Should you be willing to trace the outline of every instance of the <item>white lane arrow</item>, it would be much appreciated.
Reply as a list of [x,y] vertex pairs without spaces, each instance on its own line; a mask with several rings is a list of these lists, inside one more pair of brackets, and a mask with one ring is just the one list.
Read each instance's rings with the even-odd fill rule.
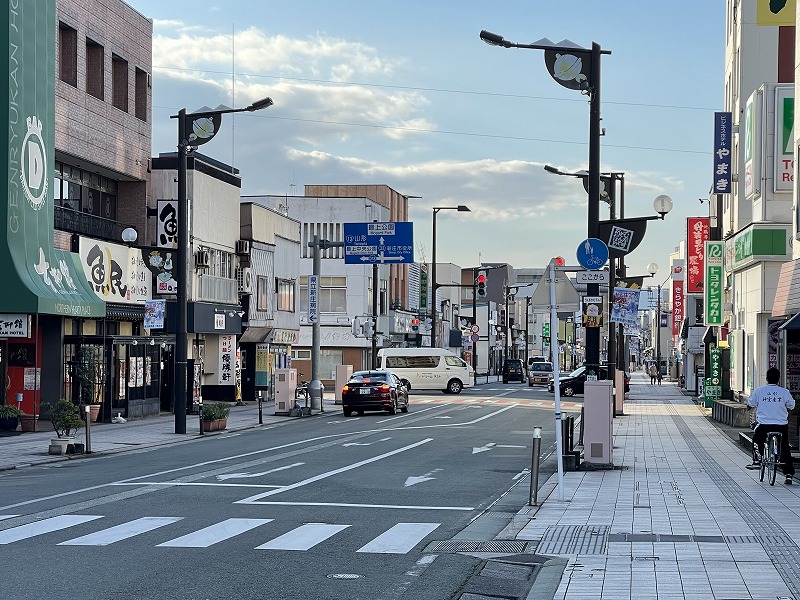
[[[342,444],[342,447],[359,446],[367,446],[371,445],[377,442],[372,442],[364,443],[352,442],[354,443],[346,443]],[[389,437],[386,437],[388,438],[383,438],[379,440],[376,441],[378,442],[382,442],[391,440],[393,438]]]
[[489,443],[482,447],[473,447],[472,452],[472,454],[475,454],[491,450],[496,444],[492,443]]
[[435,419],[450,419],[453,417],[449,416],[436,416]]
[[258,473],[235,473],[221,474],[216,476],[219,481],[236,478],[253,478],[288,469],[305,464],[305,463],[300,462]]
[[430,472],[420,476],[411,476],[407,478],[404,485],[407,487],[415,485],[422,482],[435,479],[435,477],[432,477],[433,473],[442,470],[440,469],[435,469]]

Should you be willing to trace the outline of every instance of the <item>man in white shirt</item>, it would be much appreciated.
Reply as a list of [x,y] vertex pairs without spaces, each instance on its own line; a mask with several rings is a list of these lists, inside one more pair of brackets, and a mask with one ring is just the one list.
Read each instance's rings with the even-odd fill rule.
[[780,371],[775,368],[769,368],[766,374],[767,385],[761,386],[754,390],[748,400],[748,406],[756,408],[756,426],[753,436],[753,463],[746,468],[757,469],[761,468],[760,452],[766,439],[767,432],[781,432],[781,460],[785,477],[785,484],[791,485],[795,471],[791,455],[788,437],[788,411],[795,407],[795,400],[787,389],[778,385],[780,378]]

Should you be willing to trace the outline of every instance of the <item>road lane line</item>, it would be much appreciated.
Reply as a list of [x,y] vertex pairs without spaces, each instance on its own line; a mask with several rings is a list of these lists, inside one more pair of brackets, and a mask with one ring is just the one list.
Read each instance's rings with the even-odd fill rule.
[[178,547],[205,548],[218,543],[272,521],[274,519],[257,519],[231,518],[191,533],[157,545],[157,547]]
[[100,546],[104,546],[142,534],[173,523],[182,520],[184,517],[143,517],[138,519],[102,530],[97,532],[62,542],[57,545]]
[[255,549],[290,550],[295,550],[302,551],[307,550],[324,541],[343,530],[351,526],[349,525],[343,525],[319,523],[307,523],[288,532],[266,543],[256,547]]
[[102,516],[82,515],[60,515],[13,528],[0,532],[0,544],[6,544],[63,529],[88,522],[93,520],[102,518]]
[[247,503],[256,505],[295,506],[337,507],[356,508],[396,509],[447,511],[473,511],[476,507],[462,506],[434,506],[412,505],[391,505],[324,502],[311,502],[293,501],[289,502],[277,501],[255,501]]
[[403,554],[407,553],[429,534],[441,525],[438,523],[399,523],[357,550],[358,553]]
[[428,438],[401,448],[367,459],[330,471],[320,474],[281,488],[237,501],[236,503],[242,504],[246,504],[264,497],[270,496],[301,487],[332,476],[355,469],[362,466],[369,464],[423,445],[433,440],[433,438]]

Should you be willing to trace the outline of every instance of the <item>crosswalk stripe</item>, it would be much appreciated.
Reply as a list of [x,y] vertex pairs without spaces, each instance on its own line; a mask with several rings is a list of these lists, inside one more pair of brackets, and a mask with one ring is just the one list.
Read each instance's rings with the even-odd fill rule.
[[257,519],[231,518],[194,532],[157,545],[160,547],[186,547],[205,548],[250,530],[261,525],[271,522],[274,519]]
[[357,552],[362,553],[403,554],[407,553],[423,539],[427,535],[439,527],[440,523],[399,523],[357,550]]
[[18,516],[19,515],[5,514],[0,514],[0,520],[8,519],[13,518]]
[[7,544],[39,535],[56,531],[91,521],[103,517],[90,515],[61,515],[19,526],[0,532],[0,544]]
[[308,523],[294,529],[266,543],[256,547],[256,549],[289,550],[307,550],[349,527],[351,525],[343,525],[319,523]]
[[126,523],[115,526],[90,534],[62,542],[58,545],[103,546],[111,544],[170,524],[183,519],[183,517],[144,517]]

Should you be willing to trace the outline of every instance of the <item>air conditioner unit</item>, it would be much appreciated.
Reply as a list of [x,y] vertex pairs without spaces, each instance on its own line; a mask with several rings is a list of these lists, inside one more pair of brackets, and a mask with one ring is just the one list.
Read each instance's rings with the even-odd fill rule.
[[250,267],[241,267],[236,270],[238,289],[239,293],[244,294],[252,294],[252,271]]
[[209,268],[210,259],[209,252],[206,250],[201,250],[195,253],[195,264],[197,268]]
[[250,254],[251,244],[250,240],[241,239],[236,241],[235,250],[236,248],[236,254],[241,255],[246,255]]

